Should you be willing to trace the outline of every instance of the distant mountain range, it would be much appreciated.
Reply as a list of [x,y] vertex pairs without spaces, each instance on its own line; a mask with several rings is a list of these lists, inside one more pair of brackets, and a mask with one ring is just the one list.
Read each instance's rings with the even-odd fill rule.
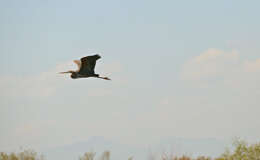
[[175,138],[170,138],[161,140],[158,144],[155,144],[151,146],[143,145],[145,146],[137,146],[122,144],[108,140],[102,137],[93,137],[89,139],[89,140],[72,144],[54,148],[43,151],[43,153],[46,157],[47,160],[78,160],[80,155],[81,157],[86,152],[92,151],[96,152],[98,157],[105,151],[111,151],[111,160],[126,160],[133,155],[134,160],[144,160],[148,159],[149,155],[153,154],[154,156],[159,155],[164,152],[165,153],[170,153],[176,155],[180,155],[184,154],[195,157],[201,155],[214,157],[218,156],[223,153],[226,147],[228,147],[228,142],[223,140],[219,140],[211,138],[207,139],[197,139]]

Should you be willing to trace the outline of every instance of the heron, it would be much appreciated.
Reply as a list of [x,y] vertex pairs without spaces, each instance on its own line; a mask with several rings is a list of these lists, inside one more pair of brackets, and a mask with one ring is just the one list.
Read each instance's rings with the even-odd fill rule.
[[96,78],[100,78],[106,80],[111,80],[111,79],[107,77],[102,77],[98,75],[100,74],[95,74],[94,68],[95,70],[96,61],[102,57],[96,53],[95,55],[89,56],[84,57],[79,60],[74,60],[73,62],[77,64],[78,68],[78,70],[74,71],[71,70],[66,72],[60,72],[61,74],[70,73],[71,73],[71,77],[72,79],[85,78],[93,77]]

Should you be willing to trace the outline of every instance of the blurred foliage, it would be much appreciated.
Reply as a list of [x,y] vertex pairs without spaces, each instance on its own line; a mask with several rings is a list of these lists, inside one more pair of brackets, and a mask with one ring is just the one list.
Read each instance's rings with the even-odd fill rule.
[[174,156],[170,155],[172,156],[165,156],[165,155],[160,159],[163,160],[213,160],[209,157],[207,157],[201,156],[197,158],[193,159],[191,157],[187,156],[184,155],[180,157]]
[[[244,141],[237,139],[233,142],[233,144],[234,148],[232,153],[228,148],[220,157],[216,158],[212,158],[208,157],[200,156],[196,158],[192,158],[188,156],[180,156],[182,157],[173,156],[173,154],[168,155],[166,154],[162,154],[161,160],[260,160],[260,142],[254,144],[250,144],[250,145]],[[153,157],[149,157],[148,160],[154,160],[157,158]]]
[[235,148],[233,152],[231,152],[228,150],[218,158],[215,160],[260,160],[260,142],[253,144],[249,145],[247,142],[240,140],[236,140],[233,144]]
[[[153,155],[149,156],[147,160],[154,160],[158,159],[163,160],[260,160],[260,142],[253,144],[248,144],[247,142],[237,139],[239,140],[235,140],[233,144],[234,148],[232,152],[228,149],[219,157],[217,158],[212,158],[208,157],[200,156],[196,158],[192,158],[184,155],[180,157],[175,156],[172,154],[165,154],[165,153],[159,158],[157,158]],[[41,155],[40,157],[35,151],[31,150],[24,150],[24,151],[17,153],[9,153],[9,154],[2,152],[0,154],[0,160],[44,160],[44,157]],[[94,159],[101,160],[110,160],[110,153],[109,151],[105,151],[100,157],[96,158],[96,153],[92,152],[86,152],[83,156],[79,157],[79,160],[96,160]],[[131,157],[127,159],[130,160],[135,160],[133,159],[135,158]]]
[[[81,160],[94,160],[95,158],[96,153],[92,152],[86,152],[83,156],[78,159]],[[97,159],[100,160],[110,160],[110,152],[108,151],[107,151],[103,152],[104,153],[100,156],[101,157]],[[133,160],[133,157],[129,157],[128,160]]]
[[0,153],[0,160],[44,160],[44,159],[43,155],[38,156],[36,152],[32,150],[24,150],[24,151],[17,153],[12,153],[8,154],[3,152]]
[[94,158],[96,154],[97,153],[91,152],[86,152],[83,156],[78,159],[81,160],[94,160]]
[[104,152],[103,153],[101,157],[100,160],[110,160],[110,152],[108,151],[106,151]]

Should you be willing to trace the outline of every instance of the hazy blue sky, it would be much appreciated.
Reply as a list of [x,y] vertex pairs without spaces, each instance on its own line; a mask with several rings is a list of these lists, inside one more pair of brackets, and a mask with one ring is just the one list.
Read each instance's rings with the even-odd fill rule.
[[[28,146],[32,148],[45,148],[59,146],[85,140],[92,136],[101,136],[124,143],[141,145],[154,142],[167,137],[206,138],[231,138],[237,136],[253,141],[260,140],[260,88],[259,84],[260,78],[260,13],[259,9],[260,1],[256,0],[219,0],[211,1],[207,0],[185,1],[166,0],[162,1],[144,0],[118,1],[120,0],[96,1],[80,0],[76,1],[60,0],[0,0],[0,65],[1,69],[0,84],[0,149],[7,150],[13,150],[21,146]],[[103,57],[98,61],[96,72],[110,77],[113,81],[105,81],[97,79],[70,80],[69,76],[60,75],[56,73],[72,68],[76,68],[72,60],[98,52]]]

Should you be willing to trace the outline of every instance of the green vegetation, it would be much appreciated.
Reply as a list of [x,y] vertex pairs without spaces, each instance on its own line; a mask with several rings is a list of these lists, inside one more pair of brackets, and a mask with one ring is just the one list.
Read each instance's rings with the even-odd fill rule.
[[[94,152],[86,152],[83,156],[78,159],[80,160],[94,160],[95,154]],[[103,152],[103,153],[99,159],[102,160],[110,160],[110,152],[108,151],[107,151]]]
[[44,159],[43,155],[38,155],[35,151],[31,150],[27,150],[17,153],[12,153],[8,154],[3,152],[0,153],[0,160],[44,160]]
[[250,145],[244,141],[239,140],[234,142],[235,149],[234,152],[231,152],[228,150],[220,157],[215,160],[260,160],[260,143],[252,144]]
[[[260,142],[254,144],[250,144],[250,145],[244,141],[238,140],[236,140],[233,145],[234,145],[234,149],[232,153],[230,150],[228,150],[220,156],[217,158],[213,158],[201,156],[196,158],[192,158],[187,156],[175,157],[177,156],[163,154],[160,159],[161,160],[260,160]],[[17,153],[12,153],[8,154],[3,152],[0,153],[0,160],[44,160],[44,158],[41,154],[41,156],[37,155],[37,153],[31,150],[25,150],[25,151]],[[105,151],[101,156],[96,158],[95,155],[97,155],[93,152],[86,152],[83,156],[79,157],[79,160],[110,160],[110,153],[109,151]],[[151,157],[147,160],[156,160],[156,158],[155,157]],[[135,158],[131,157],[127,160],[135,160],[133,159]]]
[[233,144],[234,148],[234,150],[232,153],[229,149],[223,154],[220,157],[216,158],[205,157],[203,156],[193,159],[187,156],[178,157],[174,156],[167,157],[167,155],[165,159],[165,155],[162,159],[163,160],[260,160],[260,142],[253,144],[250,145],[244,141],[240,140],[236,140]]

